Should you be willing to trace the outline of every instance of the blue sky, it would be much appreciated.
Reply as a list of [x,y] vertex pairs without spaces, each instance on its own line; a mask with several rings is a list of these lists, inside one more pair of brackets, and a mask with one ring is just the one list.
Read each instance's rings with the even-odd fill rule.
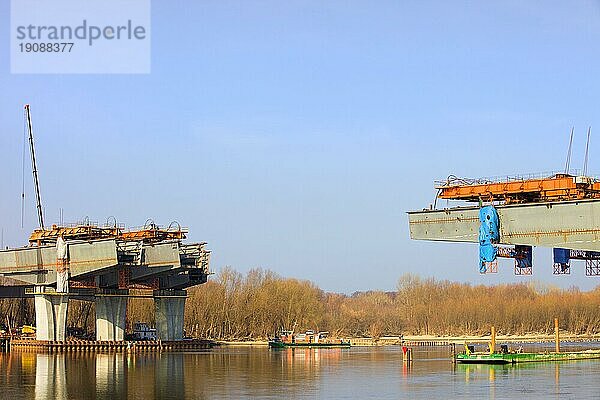
[[[31,103],[39,162],[43,201],[48,221],[57,222],[61,207],[68,222],[86,217],[102,223],[110,215],[129,226],[142,225],[148,217],[166,226],[173,219],[190,228],[190,240],[209,241],[214,271],[228,265],[241,271],[260,266],[284,275],[312,280],[326,290],[348,292],[372,289],[394,290],[399,276],[408,272],[450,280],[491,283],[534,280],[565,287],[593,288],[600,280],[584,277],[583,264],[576,264],[571,277],[552,277],[550,249],[535,249],[533,278],[513,277],[511,261],[501,261],[499,275],[478,276],[477,246],[409,241],[406,211],[426,207],[434,198],[433,181],[451,174],[473,177],[557,170],[563,168],[570,126],[575,125],[573,167],[582,166],[586,126],[599,127],[600,2],[415,2],[231,2],[152,2],[152,72],[147,75],[11,75],[9,55],[9,1],[0,4],[0,221],[5,245],[23,245],[36,220],[30,171],[26,168],[27,200],[25,229],[19,225],[23,128],[22,105]],[[600,138],[592,132],[589,171],[597,173],[600,162]]]

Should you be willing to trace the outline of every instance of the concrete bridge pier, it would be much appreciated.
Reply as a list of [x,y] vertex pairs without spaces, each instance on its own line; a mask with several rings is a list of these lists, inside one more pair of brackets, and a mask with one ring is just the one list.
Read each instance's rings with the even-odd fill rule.
[[184,290],[175,290],[170,289],[166,290],[154,290],[155,315],[155,319],[157,335],[157,339],[164,340],[183,340],[184,309],[187,292]]
[[47,293],[44,286],[36,286],[34,293],[34,300],[36,319],[36,340],[59,341],[65,340],[66,334],[66,328],[68,304],[69,295],[61,293]]
[[127,303],[128,297],[128,289],[105,289],[97,291],[95,299],[96,319],[96,340],[109,341],[123,341],[125,337]]

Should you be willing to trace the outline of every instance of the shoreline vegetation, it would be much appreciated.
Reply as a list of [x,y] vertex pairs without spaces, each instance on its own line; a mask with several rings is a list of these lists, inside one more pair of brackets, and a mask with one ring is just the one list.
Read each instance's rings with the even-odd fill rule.
[[[562,340],[589,338],[595,341],[600,334],[600,286],[590,291],[581,291],[577,288],[559,289],[544,285],[519,283],[488,286],[421,278],[410,274],[401,276],[394,291],[377,291],[357,292],[350,295],[326,292],[310,281],[282,277],[271,271],[260,269],[253,269],[244,274],[227,267],[209,278],[208,283],[188,289],[183,326],[187,337],[208,339],[228,343],[264,342],[282,328],[303,332],[307,330],[328,331],[331,338],[369,338],[376,342],[385,337],[397,337],[439,340],[474,341],[490,335],[491,326],[495,326],[498,340],[509,340],[513,337],[532,338],[552,335],[554,331],[554,318],[559,318]],[[32,299],[0,299],[0,315],[5,321],[7,317],[13,326],[32,325],[36,321]],[[81,328],[92,338],[95,330],[95,311],[93,302],[69,300],[68,326]],[[131,298],[128,303],[127,320],[128,331],[137,320],[154,325],[154,304],[152,299]]]
[[[447,336],[461,337],[490,335],[491,326],[496,326],[497,336],[510,335],[554,334],[554,318],[559,318],[561,333],[576,335],[600,335],[600,286],[591,291],[581,291],[576,288],[559,289],[537,284],[502,284],[490,286],[428,279],[409,274],[399,277],[395,291],[373,291],[345,294],[325,292],[309,280],[282,277],[271,271],[255,269],[243,274],[230,268],[225,268],[203,285],[190,289],[186,304],[185,331],[189,336],[232,341],[265,340],[281,328],[303,332],[307,330],[328,331],[331,338],[380,338],[386,336]],[[136,317],[136,311],[132,306],[129,317]],[[139,309],[141,318],[150,314]]]
[[[349,341],[354,346],[376,346],[399,345],[405,344],[412,345],[448,345],[452,344],[461,345],[465,343],[472,344],[487,344],[491,339],[491,335],[476,336],[472,335],[452,336],[420,335],[408,335],[404,336],[386,336],[378,338],[366,337],[347,337],[342,339]],[[523,335],[496,335],[496,342],[501,343],[508,343],[521,344],[530,343],[534,344],[539,343],[555,343],[555,334],[532,333]],[[577,335],[561,332],[560,339],[562,343],[581,343],[600,342],[600,334],[588,334]],[[268,340],[220,340],[215,343],[227,346],[268,346]]]

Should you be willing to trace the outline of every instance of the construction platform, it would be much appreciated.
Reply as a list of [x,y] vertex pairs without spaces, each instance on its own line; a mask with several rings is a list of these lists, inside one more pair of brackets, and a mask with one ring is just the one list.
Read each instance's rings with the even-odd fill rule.
[[435,182],[435,187],[438,191],[438,199],[461,200],[473,202],[501,202],[505,204],[594,199],[600,199],[600,182],[596,178],[585,176],[579,176],[563,173],[551,173],[549,174],[535,174],[498,178],[485,178],[475,179],[461,178],[451,175],[445,180]]

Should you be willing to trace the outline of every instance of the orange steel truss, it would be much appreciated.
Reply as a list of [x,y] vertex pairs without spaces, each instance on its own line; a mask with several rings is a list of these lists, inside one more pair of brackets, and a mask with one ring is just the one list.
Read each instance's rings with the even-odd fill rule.
[[53,225],[49,228],[42,229],[40,228],[34,230],[30,236],[29,240],[30,244],[35,244],[39,245],[56,243],[57,239],[61,237],[66,240],[92,240],[113,238],[118,240],[129,241],[142,241],[146,243],[154,243],[166,240],[181,240],[186,238],[187,230],[180,227],[174,228],[161,228],[153,224],[148,225],[141,228],[125,230],[119,227],[102,227],[86,224],[71,226],[61,226]]
[[472,201],[498,201],[506,204],[551,201],[558,201],[588,199],[600,199],[600,182],[594,178],[582,176],[574,176],[567,174],[556,174],[550,177],[529,179],[521,178],[514,178],[501,181],[471,181],[450,177],[444,182],[437,184],[438,198],[445,199]]

